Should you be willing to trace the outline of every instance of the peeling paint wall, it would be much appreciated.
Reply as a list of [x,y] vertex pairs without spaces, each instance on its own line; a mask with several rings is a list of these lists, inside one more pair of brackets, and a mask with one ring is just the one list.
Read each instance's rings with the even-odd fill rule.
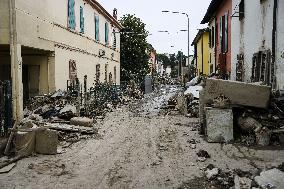
[[[240,21],[238,17],[233,17],[232,20],[232,63],[232,80],[236,80],[236,72],[237,54],[244,54],[244,82],[251,82],[252,70],[252,61],[253,55],[259,51],[272,50],[272,40],[273,18],[273,12],[274,0],[265,0],[261,1],[257,0],[244,0],[245,4],[245,8],[244,19]],[[278,11],[277,28],[276,47],[276,76],[277,84],[278,88],[284,88],[284,78],[283,73],[284,69],[283,62],[283,58],[281,64],[281,47],[283,52],[284,40],[284,24],[282,20],[284,13],[284,2],[281,0],[279,0]],[[233,0],[232,9],[234,10],[233,13],[239,11],[238,6],[241,0]],[[234,14],[237,16],[239,14]]]
[[284,2],[283,0],[279,0],[278,2],[277,23],[278,24],[276,38],[276,71],[277,83],[277,87],[280,89],[284,89],[284,48],[284,20],[283,22],[284,14]]

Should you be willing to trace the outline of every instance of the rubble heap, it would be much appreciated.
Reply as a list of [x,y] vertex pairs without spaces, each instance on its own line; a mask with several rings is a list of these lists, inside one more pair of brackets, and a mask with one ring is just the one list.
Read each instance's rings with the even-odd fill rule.
[[283,104],[284,94],[280,91],[276,92],[271,95],[271,87],[257,84],[251,84],[239,82],[214,79],[206,79],[206,84],[204,88],[200,93],[200,109],[199,113],[201,125],[201,132],[207,136],[208,142],[230,142],[234,140],[241,142],[247,145],[252,145],[257,144],[265,146],[271,144],[283,144],[284,124],[284,108]]

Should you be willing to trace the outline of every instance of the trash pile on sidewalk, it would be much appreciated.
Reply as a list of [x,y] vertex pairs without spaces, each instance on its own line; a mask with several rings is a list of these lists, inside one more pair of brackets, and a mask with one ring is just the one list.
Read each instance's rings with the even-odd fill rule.
[[264,146],[272,144],[284,144],[284,98],[284,91],[279,91],[272,95],[271,94],[271,88],[267,86],[251,83],[247,83],[207,78],[205,87],[200,93],[200,109],[199,114],[201,125],[201,133],[206,134],[208,142],[229,142],[236,141],[248,145],[254,145],[256,144]]
[[179,111],[180,113],[189,117],[198,117],[199,115],[199,90],[200,92],[203,88],[204,82],[205,77],[198,77],[200,76],[196,77],[186,84],[186,90],[172,97],[168,100],[168,103],[167,108],[171,109],[175,109]]
[[63,152],[73,144],[83,139],[94,137],[99,137],[98,130],[95,126],[96,122],[102,120],[107,112],[111,111],[121,104],[126,104],[133,99],[142,98],[143,94],[137,87],[136,83],[131,83],[123,90],[121,90],[115,86],[107,84],[98,84],[89,90],[84,89],[84,94],[80,88],[75,88],[64,91],[59,90],[54,93],[49,95],[37,96],[32,98],[26,103],[26,107],[24,111],[24,118],[19,125],[15,125],[10,131],[10,135],[8,139],[1,141],[1,154],[4,150],[5,155],[13,156],[15,157],[4,162],[0,162],[0,169],[20,159],[36,153],[41,154],[52,155]]

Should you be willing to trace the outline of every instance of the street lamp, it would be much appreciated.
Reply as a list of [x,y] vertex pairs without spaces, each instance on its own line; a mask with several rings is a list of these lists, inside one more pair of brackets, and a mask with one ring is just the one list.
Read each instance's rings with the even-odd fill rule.
[[168,13],[179,14],[186,15],[187,16],[188,24],[188,29],[186,30],[179,30],[182,31],[187,31],[188,33],[188,61],[189,59],[189,53],[190,49],[189,51],[190,47],[190,35],[189,28],[190,30],[189,26],[190,22],[189,24],[189,15],[186,13],[177,11],[173,11],[171,12],[167,10],[163,10],[162,12],[164,13]]

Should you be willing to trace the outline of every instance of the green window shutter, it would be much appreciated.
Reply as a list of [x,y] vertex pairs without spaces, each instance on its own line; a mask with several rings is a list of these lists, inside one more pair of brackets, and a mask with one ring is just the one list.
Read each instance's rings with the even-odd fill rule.
[[84,33],[84,19],[83,8],[84,7],[80,6],[80,32],[83,33]]
[[99,16],[97,15],[93,16],[95,17],[95,40],[98,41],[99,41]]
[[107,46],[109,43],[109,26],[107,22],[105,24],[105,42]]
[[75,9],[74,11],[75,4],[75,0],[68,0],[68,27],[72,29],[75,29]]

